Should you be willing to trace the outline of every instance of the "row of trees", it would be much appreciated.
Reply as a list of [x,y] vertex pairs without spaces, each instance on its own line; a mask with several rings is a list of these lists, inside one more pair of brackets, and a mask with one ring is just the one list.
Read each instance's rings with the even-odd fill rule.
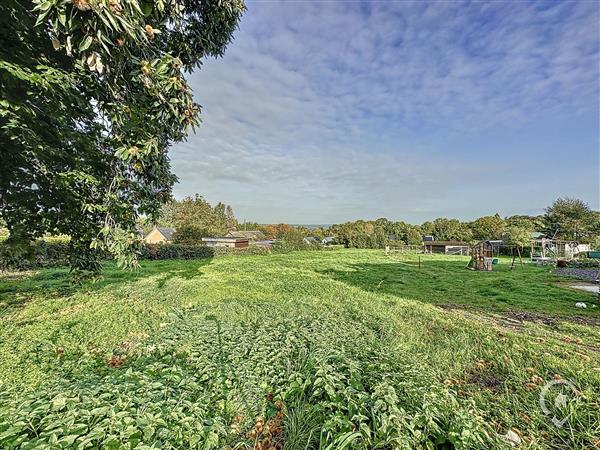
[[[320,240],[327,236],[333,236],[338,243],[355,248],[381,248],[392,242],[414,245],[420,245],[424,235],[431,235],[436,240],[454,240],[468,242],[473,242],[485,239],[503,239],[508,243],[522,246],[529,245],[532,231],[538,231],[552,237],[600,245],[600,213],[593,210],[581,200],[568,198],[560,198],[547,208],[544,215],[537,216],[515,215],[503,218],[498,214],[482,217],[466,222],[455,219],[441,218],[415,225],[400,221],[391,221],[385,218],[370,221],[360,220],[313,229],[281,223],[264,225],[246,222],[240,228],[260,231],[268,238],[286,242],[293,247],[301,246],[305,237],[311,236]],[[177,242],[200,243],[202,237],[222,235],[239,227],[230,206],[219,203],[213,207],[202,197],[197,195],[180,201],[172,200],[163,207],[158,225],[175,227],[177,231],[174,238]]]
[[372,221],[360,220],[332,226],[325,232],[335,236],[339,242],[349,247],[364,248],[380,248],[390,241],[416,245],[421,243],[423,235],[431,235],[436,240],[454,240],[468,242],[473,242],[485,239],[503,239],[510,243],[523,246],[529,244],[531,232],[537,231],[551,237],[588,243],[600,246],[600,212],[592,210],[586,203],[578,199],[560,198],[545,210],[545,214],[538,216],[515,215],[503,218],[498,214],[480,217],[472,221],[464,222],[456,219],[440,218],[418,225],[414,225],[399,221],[393,221],[383,218]]
[[[478,218],[472,221],[461,221],[456,219],[440,218],[417,225],[380,218],[376,220],[360,220],[314,229],[281,223],[264,225],[246,222],[240,228],[260,231],[269,239],[283,240],[292,243],[301,243],[304,237],[312,236],[320,240],[327,236],[334,236],[337,242],[348,247],[361,248],[380,248],[392,241],[412,245],[420,245],[424,235],[431,235],[436,240],[454,240],[468,242],[473,242],[485,239],[504,239],[512,244],[525,245],[529,243],[531,232],[538,231],[552,237],[600,245],[600,212],[593,210],[581,200],[568,198],[560,198],[547,208],[544,215],[537,216],[515,215],[503,218],[498,214]],[[175,227],[177,231],[175,237],[176,241],[189,243],[200,242],[202,237],[222,235],[239,227],[231,206],[220,203],[213,207],[201,196],[197,195],[180,201],[172,200],[163,207],[157,225]]]

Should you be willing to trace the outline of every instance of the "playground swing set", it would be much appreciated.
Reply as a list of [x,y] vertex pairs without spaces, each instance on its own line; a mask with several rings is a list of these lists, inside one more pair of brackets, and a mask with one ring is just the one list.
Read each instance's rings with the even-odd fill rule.
[[492,271],[494,265],[498,264],[499,258],[500,248],[503,247],[511,249],[512,260],[510,270],[514,270],[516,259],[518,256],[522,268],[524,266],[519,246],[505,244],[502,240],[483,240],[472,246],[470,249],[471,258],[466,268],[477,271]]

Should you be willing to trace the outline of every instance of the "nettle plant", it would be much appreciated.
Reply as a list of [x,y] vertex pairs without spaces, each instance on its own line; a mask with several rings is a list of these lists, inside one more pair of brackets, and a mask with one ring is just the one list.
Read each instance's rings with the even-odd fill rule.
[[176,176],[171,172],[168,154],[169,145],[182,140],[199,121],[199,106],[194,101],[184,73],[200,66],[203,58],[222,55],[245,9],[243,0],[5,0],[1,5],[0,32],[4,48],[0,52],[0,88],[3,94],[0,103],[1,156],[0,181],[0,213],[10,232],[6,247],[18,252],[26,252],[31,241],[48,233],[59,233],[71,236],[71,266],[81,271],[99,271],[98,250],[108,250],[122,266],[136,265],[136,221],[140,215],[156,218],[161,205],[169,199]]

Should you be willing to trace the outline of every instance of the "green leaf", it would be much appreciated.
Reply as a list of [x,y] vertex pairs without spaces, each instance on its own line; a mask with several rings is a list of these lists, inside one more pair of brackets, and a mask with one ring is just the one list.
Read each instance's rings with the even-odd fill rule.
[[88,35],[80,44],[79,47],[79,51],[82,52],[83,52],[88,49],[91,45],[93,41],[93,37]]

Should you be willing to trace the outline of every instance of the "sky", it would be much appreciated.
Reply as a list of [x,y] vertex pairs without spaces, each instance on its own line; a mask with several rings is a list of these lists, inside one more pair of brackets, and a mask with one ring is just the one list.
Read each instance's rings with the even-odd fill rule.
[[444,216],[468,220],[487,214],[540,214],[558,196],[578,197],[599,210],[600,184],[599,142],[600,2],[513,1],[504,2],[310,1],[247,1],[248,9],[223,58],[206,60],[202,68],[187,76],[202,111],[202,123],[186,142],[175,145],[170,152],[173,170],[180,179],[174,190],[176,198],[199,193],[212,203],[220,201],[232,205],[238,220],[274,223],[325,224],[382,217],[416,223]]

